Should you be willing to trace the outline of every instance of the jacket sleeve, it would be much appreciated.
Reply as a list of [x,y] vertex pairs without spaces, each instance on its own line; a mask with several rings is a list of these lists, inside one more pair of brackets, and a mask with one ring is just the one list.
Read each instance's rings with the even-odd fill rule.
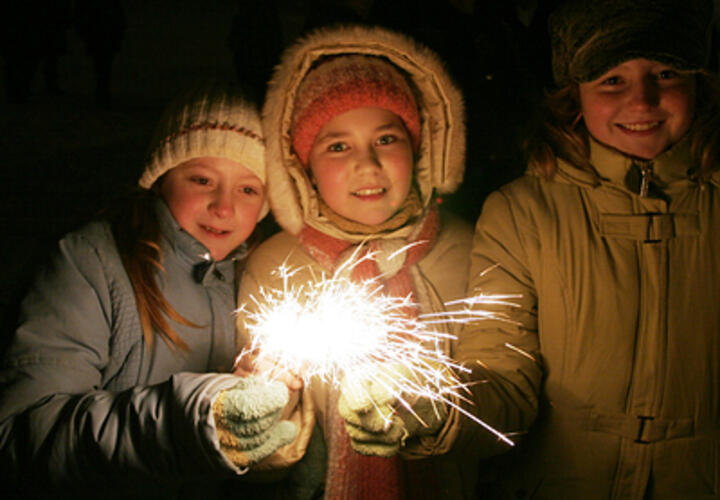
[[[538,396],[543,375],[537,328],[537,300],[532,271],[538,252],[537,233],[526,203],[516,203],[505,189],[489,195],[477,222],[471,255],[471,268],[467,296],[474,297],[499,295],[506,296],[502,304],[482,303],[474,307],[474,311],[493,313],[491,318],[479,318],[464,326],[459,335],[456,359],[470,370],[466,380],[472,393],[472,402],[464,407],[467,412],[512,440],[516,440],[526,432],[536,417],[538,409]],[[468,446],[481,455],[488,456],[508,450],[510,446],[472,419],[454,411],[458,430],[458,448]]]
[[139,386],[120,392],[102,390],[103,369],[107,366],[111,341],[112,302],[109,283],[99,259],[98,250],[86,240],[76,235],[62,241],[57,255],[50,266],[38,277],[34,287],[23,302],[20,325],[0,367],[0,464],[5,476],[47,485],[95,480],[118,472],[167,478],[214,472],[232,475],[233,467],[219,451],[210,414],[212,400],[219,390],[233,385],[237,379],[230,375],[180,373],[172,376],[166,382],[152,386]]

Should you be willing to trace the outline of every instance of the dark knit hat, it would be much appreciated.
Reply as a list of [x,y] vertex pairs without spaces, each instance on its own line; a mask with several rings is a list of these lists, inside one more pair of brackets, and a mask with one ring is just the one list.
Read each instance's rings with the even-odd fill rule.
[[709,60],[710,32],[713,8],[712,0],[566,0],[549,17],[549,27],[552,44],[552,66],[555,83],[562,87],[571,81],[582,82],[591,81],[618,64],[636,58],[643,58],[661,62],[681,70],[698,70],[707,66]]
[[293,148],[303,165],[307,166],[309,154],[317,134],[324,124],[336,116],[351,110],[362,107],[376,107],[389,110],[399,116],[403,121],[416,149],[420,139],[420,117],[414,94],[407,80],[398,68],[378,57],[357,55],[332,58],[320,64],[309,72],[299,87],[294,104],[291,133]]

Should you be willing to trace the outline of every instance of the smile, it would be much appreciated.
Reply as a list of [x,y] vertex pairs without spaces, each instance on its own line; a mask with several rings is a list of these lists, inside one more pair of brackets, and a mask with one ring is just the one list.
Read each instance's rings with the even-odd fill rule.
[[213,228],[209,226],[201,225],[202,229],[210,233],[218,235],[223,235],[229,233],[229,231],[221,230]]
[[370,196],[375,196],[384,194],[387,189],[380,187],[377,188],[369,188],[361,189],[357,191],[351,192],[352,195],[361,197]]
[[618,124],[619,127],[630,131],[639,132],[646,131],[659,127],[661,122],[657,121],[652,122],[641,123],[627,124]]

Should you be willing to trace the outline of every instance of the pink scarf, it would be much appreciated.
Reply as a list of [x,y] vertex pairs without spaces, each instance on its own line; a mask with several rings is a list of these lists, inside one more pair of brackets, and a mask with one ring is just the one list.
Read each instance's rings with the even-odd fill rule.
[[[415,497],[409,490],[415,482],[404,481],[408,464],[404,464],[398,455],[388,458],[361,455],[353,450],[342,419],[336,409],[340,391],[331,391],[328,404],[336,410],[328,412],[328,421],[325,426],[328,463],[324,498],[348,500],[370,499],[377,500],[393,500]],[[409,268],[422,259],[433,246],[439,230],[439,216],[436,207],[432,207],[418,225],[416,232],[405,240],[387,240],[377,239],[369,241],[356,257],[361,258],[368,252],[377,253],[378,259],[367,259],[360,262],[352,269],[351,278],[358,281],[380,277],[385,293],[390,296],[403,297],[409,296],[415,301],[415,288]],[[299,235],[300,242],[316,261],[332,271],[358,248],[350,242],[332,237],[306,226]],[[406,249],[393,259],[394,266],[389,270],[382,257],[406,245]],[[407,314],[417,315],[415,308],[408,308]],[[431,478],[415,477],[421,483]],[[400,258],[404,252],[404,261]]]

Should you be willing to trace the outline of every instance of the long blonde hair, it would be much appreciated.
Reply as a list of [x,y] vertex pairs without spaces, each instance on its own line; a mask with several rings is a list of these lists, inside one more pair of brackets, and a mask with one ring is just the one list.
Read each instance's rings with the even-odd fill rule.
[[[562,159],[579,168],[596,173],[590,162],[589,135],[581,116],[578,83],[572,82],[566,86],[546,94],[544,101],[523,144],[524,150],[529,168],[537,172],[547,179],[551,179],[557,171],[557,159]],[[720,80],[713,74],[707,71],[696,72],[696,97],[695,116],[689,132],[692,163],[698,167],[697,174],[699,179],[707,179],[712,173],[720,168],[718,161],[720,157]]]

